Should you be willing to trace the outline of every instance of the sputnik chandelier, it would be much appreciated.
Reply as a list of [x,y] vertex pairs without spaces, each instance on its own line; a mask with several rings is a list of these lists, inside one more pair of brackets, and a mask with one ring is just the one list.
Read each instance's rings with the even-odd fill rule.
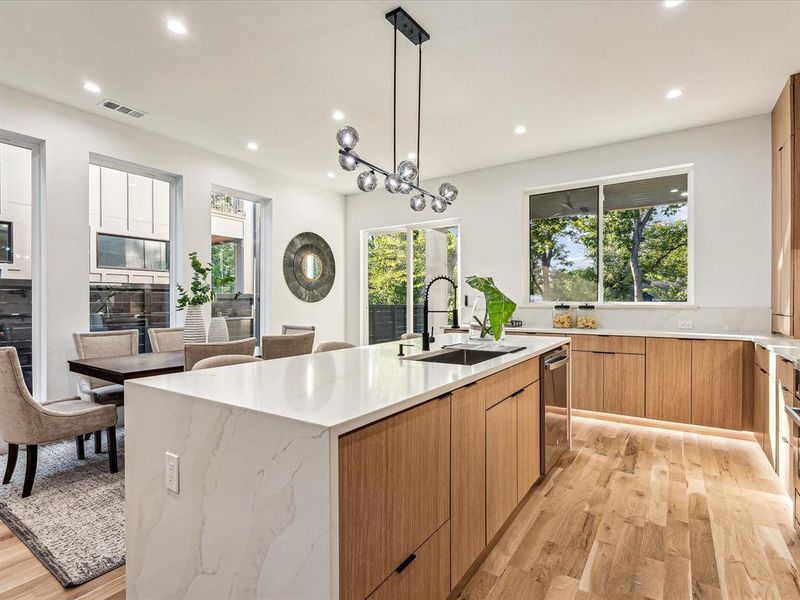
[[[421,211],[425,208],[427,199],[430,199],[430,206],[434,212],[441,213],[454,202],[458,194],[457,188],[449,183],[441,184],[437,194],[433,194],[419,187],[420,134],[421,124],[421,90],[422,44],[431,38],[406,11],[399,7],[384,16],[394,28],[394,68],[393,93],[393,169],[389,171],[381,168],[360,157],[354,149],[359,141],[359,135],[356,129],[348,125],[341,127],[337,133],[337,141],[340,147],[339,154],[339,165],[346,171],[354,171],[360,164],[367,168],[357,176],[357,186],[361,191],[370,192],[377,188],[379,172],[384,178],[384,188],[392,194],[409,194],[413,191],[418,192],[411,196],[409,204],[414,211]],[[397,37],[398,31],[419,48],[418,78],[417,127],[417,142],[416,163],[410,160],[397,161]]]

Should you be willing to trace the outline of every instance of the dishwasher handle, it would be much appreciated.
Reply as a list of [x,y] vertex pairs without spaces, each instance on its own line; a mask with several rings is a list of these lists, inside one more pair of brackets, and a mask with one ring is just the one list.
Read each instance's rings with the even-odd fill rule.
[[551,357],[546,358],[544,362],[544,366],[546,370],[551,371],[558,369],[565,366],[569,361],[568,355],[564,354],[558,354]]

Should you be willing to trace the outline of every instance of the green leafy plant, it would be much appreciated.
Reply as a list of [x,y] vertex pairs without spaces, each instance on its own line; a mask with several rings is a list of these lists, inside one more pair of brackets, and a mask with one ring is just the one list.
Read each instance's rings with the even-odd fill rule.
[[481,337],[485,337],[487,333],[491,332],[495,340],[500,340],[503,325],[512,317],[517,305],[497,288],[491,277],[468,276],[466,280],[467,284],[474,289],[484,294],[486,310],[482,321],[477,315],[473,315],[474,320],[480,325]]
[[178,283],[177,287],[179,294],[177,305],[177,310],[182,310],[189,306],[201,306],[213,301],[215,297],[214,287],[222,287],[235,280],[234,276],[229,276],[214,278],[214,286],[208,282],[209,275],[212,274],[213,268],[211,264],[203,264],[197,257],[197,252],[188,253],[193,273],[189,292]]

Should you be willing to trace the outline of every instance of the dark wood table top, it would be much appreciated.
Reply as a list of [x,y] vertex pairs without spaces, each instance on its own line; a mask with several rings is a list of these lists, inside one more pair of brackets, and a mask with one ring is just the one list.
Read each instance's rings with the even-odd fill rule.
[[108,357],[74,360],[68,360],[69,371],[122,385],[128,379],[180,372],[184,371],[184,351],[173,351],[172,352],[146,353],[127,356]]

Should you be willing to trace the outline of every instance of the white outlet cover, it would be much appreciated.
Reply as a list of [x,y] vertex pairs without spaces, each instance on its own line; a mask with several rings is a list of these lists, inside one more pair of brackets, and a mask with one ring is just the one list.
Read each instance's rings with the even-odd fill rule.
[[678,323],[678,328],[681,329],[692,329],[693,327],[693,322],[690,320],[679,320]]
[[179,482],[180,478],[179,463],[179,456],[169,452],[165,452],[165,487],[169,490],[179,494]]

